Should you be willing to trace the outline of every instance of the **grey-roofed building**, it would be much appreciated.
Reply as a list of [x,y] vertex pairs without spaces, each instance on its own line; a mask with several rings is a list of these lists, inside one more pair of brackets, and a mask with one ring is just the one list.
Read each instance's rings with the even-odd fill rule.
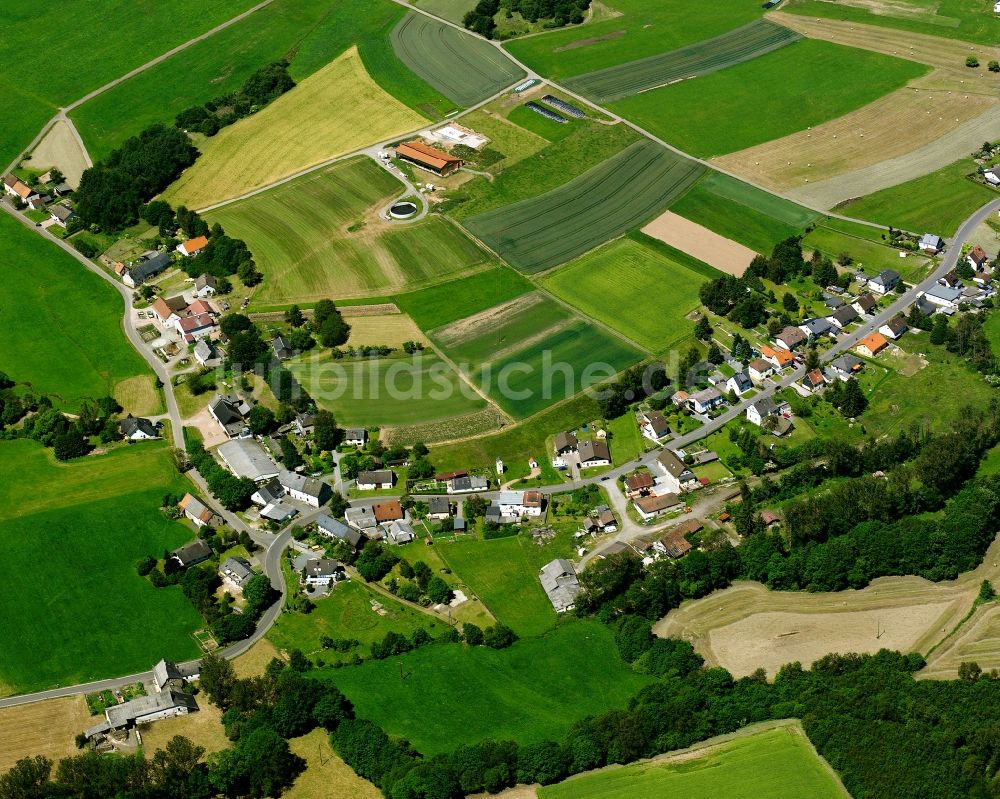
[[560,432],[555,436],[554,443],[554,447],[556,454],[562,455],[568,452],[575,451],[578,445],[578,441],[576,435],[572,432]]
[[945,308],[956,308],[962,297],[962,290],[957,288],[951,288],[935,284],[927,289],[922,296],[922,298],[937,306]]
[[825,319],[837,328],[842,328],[859,318],[860,314],[853,305],[844,305]]
[[611,464],[611,456],[609,446],[605,440],[586,440],[578,443],[578,453],[581,468],[587,468]]
[[413,528],[406,522],[402,520],[396,520],[382,526],[385,532],[386,540],[390,543],[398,545],[403,545],[412,542],[416,537]]
[[110,707],[105,710],[105,721],[87,730],[84,734],[89,738],[115,730],[127,729],[139,724],[149,723],[165,718],[182,715],[198,710],[197,704],[192,696],[177,690],[168,690],[137,698],[124,703]]
[[925,233],[920,239],[918,245],[919,249],[930,254],[936,254],[944,248],[944,241],[937,234]]
[[280,469],[256,441],[245,439],[236,439],[224,443],[218,447],[217,452],[229,470],[238,477],[246,477],[256,482],[266,481],[278,476]]
[[185,678],[175,663],[162,659],[153,667],[153,682],[155,690],[159,692],[170,688],[179,689],[183,688]]
[[238,557],[229,557],[219,566],[219,575],[224,582],[237,589],[242,591],[243,586],[254,574],[251,564],[246,559]]
[[282,469],[278,476],[279,482],[291,498],[302,502],[316,509],[326,502],[332,492],[328,484],[315,478],[309,477]]
[[543,588],[557,613],[561,613],[574,608],[575,600],[581,589],[576,571],[572,563],[565,559],[555,559],[542,567],[539,573],[539,579]]
[[438,520],[442,520],[451,516],[451,506],[447,498],[436,496],[428,499],[428,518]]
[[885,294],[893,290],[900,281],[900,277],[899,273],[891,269],[886,269],[881,271],[878,275],[869,279],[868,284],[868,288],[872,291],[878,294]]
[[195,280],[194,293],[199,297],[203,298],[209,296],[214,295],[218,287],[217,279],[212,275],[204,273]]
[[810,339],[816,339],[831,332],[833,327],[831,323],[824,318],[816,318],[804,322],[798,328]]
[[124,273],[122,277],[123,283],[131,287],[137,287],[149,278],[166,270],[172,263],[170,256],[164,253],[152,251],[146,251],[139,259],[135,265]]
[[187,492],[178,504],[178,507],[187,519],[191,520],[197,527],[201,527],[207,524],[212,524],[214,515],[210,509],[196,497]]
[[336,560],[325,559],[310,559],[303,568],[303,581],[309,585],[329,585],[347,577],[346,571],[342,563]]
[[273,478],[260,485],[251,497],[251,501],[262,507],[275,503],[283,497],[285,493],[284,489],[277,478]]
[[768,417],[779,414],[779,407],[775,401],[770,397],[766,397],[758,400],[748,407],[746,413],[747,419],[756,425],[761,426]]
[[726,402],[725,398],[716,388],[707,388],[690,395],[688,402],[689,407],[696,413],[707,413]]
[[863,368],[864,362],[859,358],[851,354],[844,354],[831,361],[830,366],[838,377],[845,380]]
[[276,358],[283,361],[293,357],[295,353],[289,341],[283,335],[278,335],[272,340],[271,344],[272,350]]
[[807,334],[798,327],[790,326],[783,329],[775,338],[775,342],[780,346],[789,350],[793,350],[807,341]]
[[694,474],[686,464],[671,450],[666,449],[657,457],[657,462],[664,477],[664,481],[672,492],[678,492],[695,487],[698,482]]
[[124,437],[130,441],[155,439],[159,437],[159,432],[155,425],[147,418],[135,417],[130,414],[120,421],[120,429]]
[[197,342],[193,352],[195,359],[199,364],[204,365],[209,361],[216,357],[216,353],[215,348],[208,338],[202,337]]
[[178,562],[182,568],[187,568],[207,560],[212,557],[213,552],[204,540],[198,539],[176,549],[171,552],[171,557]]
[[447,488],[448,494],[466,493],[489,490],[489,481],[485,478],[473,475],[471,476],[458,477],[448,481]]
[[298,509],[282,503],[271,503],[260,509],[260,517],[280,524],[291,519],[298,513]]
[[319,514],[315,520],[316,528],[319,533],[328,537],[345,542],[356,548],[361,543],[362,535],[359,530],[350,527],[327,514]]
[[344,438],[343,443],[349,446],[363,447],[368,440],[368,434],[366,429],[358,428],[344,429]]
[[231,438],[241,436],[245,427],[244,419],[248,416],[251,409],[250,405],[235,395],[220,395],[210,402],[208,408],[210,413]]
[[376,470],[372,471],[362,471],[357,474],[356,481],[356,486],[358,490],[383,490],[390,489],[395,485],[396,477],[395,473],[391,470]]
[[749,375],[745,372],[741,371],[730,377],[726,383],[726,390],[735,392],[739,396],[755,388]]
[[371,507],[363,506],[361,507],[349,507],[345,513],[345,518],[348,524],[362,531],[372,530],[377,527],[378,522]]

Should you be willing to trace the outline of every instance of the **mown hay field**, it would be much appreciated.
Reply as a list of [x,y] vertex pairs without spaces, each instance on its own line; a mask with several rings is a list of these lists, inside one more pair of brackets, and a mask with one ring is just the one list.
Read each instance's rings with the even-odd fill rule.
[[751,733],[747,731],[710,740],[682,752],[669,754],[641,763],[624,767],[612,766],[571,778],[563,782],[538,789],[537,799],[615,799],[626,796],[636,799],[656,799],[673,796],[689,799],[789,799],[841,799],[849,796],[834,771],[818,754],[797,721]]
[[163,195],[170,203],[199,209],[243,194],[333,158],[420,127],[426,120],[383,90],[368,74],[355,46],[259,112],[228,127],[200,144],[201,155]]
[[758,253],[754,250],[716,233],[710,229],[668,210],[643,227],[641,232],[670,246],[725,273],[741,277]]
[[86,153],[82,150],[80,143],[73,134],[70,122],[63,120],[56,122],[31,153],[27,165],[34,169],[57,167],[64,175],[70,186],[78,186],[83,171],[89,166]]
[[[576,719],[622,705],[641,688],[651,679],[636,673],[619,658],[611,629],[596,622],[580,620],[566,623],[542,638],[521,640],[504,650],[448,644],[424,647],[394,659],[369,662],[359,666],[309,673],[335,684],[354,704],[358,717],[372,719],[390,734],[405,737],[427,755],[450,751],[460,744],[470,744],[487,737],[524,743],[548,739],[558,741]],[[400,680],[400,663],[407,678]]]
[[246,241],[265,280],[254,296],[255,303],[262,306],[381,294],[432,284],[477,268],[488,261],[488,255],[450,223],[436,216],[405,225],[389,225],[379,220],[377,211],[403,190],[399,181],[367,157],[340,162],[250,198],[223,207],[205,215],[211,223],[220,222],[229,234]]
[[[203,623],[178,586],[157,589],[135,572],[135,562],[145,555],[159,555],[192,539],[189,527],[167,519],[159,510],[164,493],[184,491],[184,482],[176,473],[165,443],[147,443],[68,463],[55,463],[51,451],[28,439],[0,444],[0,499],[7,510],[0,519],[0,562],[6,589],[0,596],[0,688],[5,693],[37,690],[147,670],[161,657],[180,660],[196,657],[199,651],[190,633]],[[44,578],[38,570],[39,558],[45,561]],[[148,636],[150,628],[157,631],[155,641]]]
[[459,105],[469,106],[481,101],[523,78],[525,73],[500,50],[484,40],[416,12],[409,12],[392,31],[391,40],[394,52],[407,67],[444,95]]
[[315,729],[306,735],[290,740],[289,747],[292,752],[306,761],[306,769],[282,795],[286,799],[380,799],[383,795],[376,786],[359,776],[333,751],[328,734],[323,729]]
[[0,709],[0,775],[12,768],[19,759],[41,755],[56,761],[61,758],[79,754],[74,742],[76,735],[94,723],[82,696],[60,698]]
[[465,223],[469,230],[514,267],[526,273],[539,272],[569,260],[649,220],[689,187],[705,169],[701,165],[673,153],[650,141],[644,140],[634,144],[580,176],[544,194],[467,219]]
[[157,414],[163,412],[163,402],[151,375],[138,375],[119,382],[115,387],[113,395],[126,412],[138,416]]
[[[686,152],[707,158],[750,147],[840,117],[897,89],[928,71],[927,67],[902,59],[806,38],[749,61],[691,80],[686,80],[614,102],[611,109]],[[727,117],[741,120],[737,126],[719,123],[719,108],[725,108]],[[857,80],[857,75],[866,75],[865,81]]]
[[663,250],[648,246],[631,238],[625,238],[594,251],[546,276],[544,283],[545,288],[590,316],[608,325],[652,352],[660,353],[675,347],[692,334],[693,324],[685,316],[700,305],[699,288],[708,279],[707,274],[692,270],[680,260],[672,258]]
[[682,80],[705,75],[752,59],[792,43],[802,37],[793,31],[765,20],[759,19],[714,38],[673,51],[652,56],[577,76],[567,81],[566,86],[599,104],[604,104]]
[[407,341],[426,343],[426,337],[409,316],[402,314],[353,316],[348,319],[351,328],[348,346],[358,347],[383,345],[399,349]]

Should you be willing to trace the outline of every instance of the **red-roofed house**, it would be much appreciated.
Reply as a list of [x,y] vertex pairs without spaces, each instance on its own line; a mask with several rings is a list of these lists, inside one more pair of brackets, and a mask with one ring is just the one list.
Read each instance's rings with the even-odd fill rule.
[[177,320],[175,324],[178,331],[187,343],[192,343],[210,334],[215,326],[215,320],[213,316],[209,314],[201,314],[193,316],[187,316]]
[[208,239],[206,236],[199,236],[177,245],[176,250],[186,257],[191,257],[196,255],[208,245]]
[[463,160],[442,150],[429,146],[418,140],[400,143],[396,148],[396,156],[417,166],[442,176],[447,176],[460,169],[463,164]]

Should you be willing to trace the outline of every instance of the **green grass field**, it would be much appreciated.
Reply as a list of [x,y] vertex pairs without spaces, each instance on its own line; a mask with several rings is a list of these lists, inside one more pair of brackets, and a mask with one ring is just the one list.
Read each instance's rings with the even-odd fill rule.
[[122,300],[113,289],[67,254],[42,239],[6,214],[0,214],[0,269],[5,277],[0,283],[0,307],[7,310],[0,314],[0,367],[16,381],[29,383],[36,392],[54,395],[69,410],[75,409],[83,398],[110,395],[118,382],[132,376],[147,373],[147,367],[141,358],[127,343],[121,330]]
[[971,159],[963,159],[932,173],[842,204],[836,209],[846,215],[914,231],[931,231],[946,238],[956,231],[963,221],[984,204],[1000,195],[996,191],[966,178],[976,169]]
[[768,254],[778,242],[801,233],[804,227],[819,216],[813,212],[717,172],[709,172],[684,195],[671,206],[670,210],[720,234],[764,254]]
[[832,771],[818,756],[797,723],[793,726],[758,732],[744,737],[738,737],[710,749],[700,756],[696,754],[677,762],[657,761],[622,767],[610,767],[538,789],[538,799],[618,799],[626,796],[632,799],[659,799],[663,797],[682,797],[686,799],[784,799],[839,799],[847,795]]
[[339,423],[347,425],[404,425],[453,417],[474,412],[485,407],[487,403],[467,386],[453,369],[432,352],[426,352],[415,360],[405,356],[355,361],[333,361],[325,351],[288,361],[286,365],[320,406],[333,412]]
[[477,0],[418,0],[413,4],[426,11],[453,22],[460,24],[465,14],[475,6]]
[[[907,81],[926,73],[928,68],[914,62],[817,40],[804,39],[755,59],[693,80],[683,81],[612,103],[610,108],[686,152],[705,157],[725,154],[766,142],[846,114],[904,85]],[[741,120],[739,125],[719,124],[719,110],[725,106],[727,118]],[[863,82],[856,79],[858,74],[867,76]]]
[[641,141],[566,184],[544,194],[467,219],[465,224],[476,236],[519,270],[530,273],[541,271],[565,262],[650,219],[686,190],[704,170],[701,165],[672,153],[649,141]]
[[421,14],[410,12],[393,29],[391,39],[393,50],[402,62],[416,74],[455,103],[469,107],[523,78],[525,73],[498,49],[481,39]]
[[616,0],[608,5],[620,14],[596,23],[583,25],[510,42],[506,46],[513,55],[543,75],[558,80],[669,51],[716,36],[743,25],[762,15],[760,4],[751,0],[740,0],[722,5],[703,3],[695,5],[678,0]]
[[[185,490],[164,444],[145,444],[67,464],[55,463],[50,451],[27,439],[0,443],[0,495],[4,512],[0,518],[0,552],[5,588],[0,598],[4,623],[0,629],[0,694],[37,690],[147,670],[161,657],[184,660],[198,655],[198,648],[190,635],[202,622],[178,587],[158,589],[136,574],[134,564],[139,557],[179,546],[194,537],[188,528],[163,516],[158,509],[164,492]],[[147,633],[157,630],[155,640]]]
[[388,36],[407,10],[387,0],[343,0],[331,6],[318,0],[277,0],[252,16],[131,79],[78,108],[72,114],[93,158],[97,161],[130,135],[157,121],[171,122],[179,111],[237,89],[251,73],[270,62],[283,58],[291,60],[290,73],[300,82],[338,56],[354,43],[358,45],[363,64],[376,83],[398,100],[431,118],[440,118],[457,107],[405,67],[394,54]]
[[929,259],[912,253],[905,259],[899,258],[899,250],[885,244],[849,234],[821,222],[803,240],[803,247],[807,249],[816,249],[835,261],[842,252],[848,252],[854,260],[852,266],[873,274],[885,269],[895,269],[907,282],[917,282],[925,276],[930,263]]
[[602,105],[678,81],[702,76],[755,58],[790,44],[802,37],[789,29],[764,20],[758,19],[718,37],[672,51],[628,62],[577,76],[566,81],[566,87]]
[[822,17],[895,28],[931,35],[991,45],[996,45],[996,22],[986,5],[978,0],[907,0],[876,6],[851,5],[813,0],[796,0],[783,6],[782,10],[814,17]]
[[486,264],[489,256],[446,220],[433,216],[405,226],[387,226],[371,214],[403,190],[398,180],[366,157],[337,163],[266,192],[205,214],[210,223],[220,222],[229,234],[245,240],[265,278],[253,301],[264,305],[381,294],[435,283]]
[[[499,651],[456,644],[425,647],[398,658],[313,674],[336,684],[352,701],[359,717],[371,719],[392,735],[404,736],[425,754],[435,754],[488,737],[525,743],[546,739],[559,739],[574,720],[623,704],[649,679],[637,674],[619,659],[610,629],[594,621],[577,621],[565,624],[543,638],[519,641],[509,649]],[[400,681],[400,662],[406,678]]]
[[658,353],[675,347],[692,334],[693,324],[684,316],[700,305],[699,288],[708,278],[658,250],[627,237],[594,251],[546,276],[544,287],[590,316],[610,326],[651,351]]
[[532,285],[518,273],[506,267],[495,267],[469,276],[452,280],[447,283],[396,296],[394,300],[400,309],[411,316],[422,330],[431,330],[477,313],[526,293],[532,289]]

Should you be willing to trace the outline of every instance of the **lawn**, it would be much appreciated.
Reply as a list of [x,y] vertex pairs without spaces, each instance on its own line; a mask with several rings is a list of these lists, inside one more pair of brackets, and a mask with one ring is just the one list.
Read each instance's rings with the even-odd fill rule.
[[254,296],[256,305],[277,305],[300,301],[313,302],[325,298],[350,298],[429,285],[471,270],[488,262],[488,255],[450,223],[436,215],[407,225],[391,226],[381,222],[373,213],[403,191],[399,181],[366,156],[341,162],[242,201],[225,206],[206,215],[209,223],[220,222],[229,234],[246,241],[265,280]]
[[634,414],[630,411],[619,417],[607,422],[607,429],[614,463],[619,466],[631,460],[645,451],[645,443],[649,439],[644,439],[641,434]]
[[920,233],[930,231],[947,238],[957,230],[959,226],[981,206],[999,196],[996,191],[965,177],[975,171],[975,164],[968,157],[929,174],[842,204],[836,210],[847,215]]
[[289,369],[320,406],[333,412],[339,424],[374,426],[399,424],[404,425],[461,416],[483,409],[488,403],[466,385],[449,365],[430,351],[414,358],[403,356],[367,360],[335,361],[324,351],[285,362]]
[[[300,83],[356,43],[367,71],[384,90],[399,101],[435,119],[456,109],[452,103],[403,66],[392,51],[388,34],[407,11],[389,0],[342,0],[333,6],[314,0],[277,0],[248,18],[106,92],[71,113],[94,159],[99,160],[124,139],[156,121],[171,122],[180,111],[238,89],[250,74],[266,64],[284,58],[291,61],[290,72]],[[117,77],[124,69],[108,77]]]
[[796,32],[762,19],[758,19],[709,41],[703,41],[680,49],[627,62],[574,77],[565,82],[566,87],[602,105],[679,81],[705,75],[752,59],[785,46],[801,38]]
[[759,732],[743,737],[738,737],[707,749],[703,754],[686,755],[676,760],[669,758],[623,767],[612,766],[538,789],[538,799],[616,799],[627,796],[631,799],[657,799],[668,796],[689,799],[716,799],[723,796],[727,799],[838,799],[847,795],[831,768],[818,756],[799,724]]
[[677,155],[652,142],[644,140],[636,143],[571,181],[543,194],[466,219],[465,224],[475,235],[516,268],[527,273],[539,272],[565,262],[651,219],[691,185],[704,170],[700,164]]
[[700,3],[696,5],[680,0],[615,0],[608,4],[621,15],[598,22],[513,41],[506,45],[513,55],[543,75],[558,80],[669,51],[719,35],[749,22],[762,14],[760,4],[751,0],[739,0],[725,4]]
[[852,267],[862,269],[869,274],[874,274],[885,269],[895,269],[907,282],[919,282],[926,274],[930,262],[927,258],[911,253],[904,259],[899,257],[899,250],[891,246],[849,234],[821,223],[802,240],[803,247],[807,250],[817,249],[825,255],[836,261],[840,254],[846,252],[853,258]]
[[[914,62],[822,41],[805,39],[747,62],[692,80],[685,80],[612,103],[610,108],[686,152],[705,157],[721,155],[775,139],[846,114],[904,85],[908,81],[926,73],[928,68]],[[725,107],[727,118],[741,120],[739,125],[719,124],[719,107]],[[865,75],[865,81],[857,80],[857,75]]]
[[[494,112],[488,105],[489,111],[481,109],[470,113],[462,118],[462,124],[488,137],[490,141],[487,147],[505,157],[483,170],[496,175],[506,171],[514,164],[546,147],[552,140],[546,134],[552,135],[552,130],[534,132],[525,126]],[[550,124],[552,128],[566,129],[567,134],[575,132],[579,126]],[[526,111],[543,122],[549,122],[537,114]],[[522,106],[518,106],[511,112],[512,116]]]
[[394,28],[391,37],[392,48],[399,59],[417,75],[458,105],[471,106],[521,80],[526,74],[500,50],[484,40],[421,14],[410,12]]
[[[5,589],[0,598],[0,613],[6,621],[0,630],[0,693],[31,691],[146,670],[161,657],[182,660],[197,656],[198,648],[190,635],[202,622],[178,587],[158,589],[136,574],[134,564],[141,557],[177,547],[194,537],[187,527],[164,517],[158,509],[164,492],[184,491],[184,483],[174,469],[165,444],[144,444],[66,464],[55,463],[50,452],[28,439],[0,443],[0,495],[8,511],[0,520],[0,562],[4,567]],[[150,629],[158,631],[154,641],[147,633]]]
[[235,197],[333,158],[416,129],[426,122],[425,118],[392,97],[370,78],[356,48],[352,48],[259,112],[225,128],[214,136],[199,143],[202,154],[163,195],[170,203],[198,209]]
[[370,719],[392,734],[404,737],[426,754],[450,751],[461,744],[470,744],[486,738],[524,743],[561,738],[576,719],[622,705],[650,679],[634,673],[618,656],[610,628],[593,621],[574,621],[558,628],[543,638],[519,641],[508,649],[499,651],[484,647],[468,648],[461,644],[427,646],[397,658],[312,674],[336,684],[354,704],[358,717]]
[[817,217],[815,213],[717,172],[709,172],[685,194],[671,206],[670,210],[719,234],[764,254],[769,254],[778,242],[801,233],[806,224]]
[[399,308],[410,315],[424,331],[430,330],[480,312],[521,295],[532,289],[532,285],[517,272],[506,267],[495,267],[443,284],[396,296],[395,301]]
[[[316,609],[307,615],[295,612],[281,613],[268,633],[269,640],[280,650],[288,651],[297,647],[315,661],[317,657],[328,663],[348,659],[355,653],[367,658],[370,644],[380,640],[390,631],[410,636],[416,629],[426,629],[434,636],[441,635],[446,626],[425,614],[374,593],[361,582],[351,580],[337,585],[329,596],[316,602]],[[324,635],[336,639],[356,639],[362,646],[344,654],[323,650],[319,641]],[[380,602],[387,615],[381,615],[372,608],[371,601]]]
[[[6,214],[0,214],[0,271],[5,277],[0,283],[0,307],[7,310],[0,314],[0,368],[17,381],[29,383],[35,392],[53,395],[67,409],[75,409],[83,398],[111,395],[120,381],[148,373],[145,363],[126,341],[120,325],[123,308],[121,299],[114,290],[70,256],[32,232]],[[24,313],[14,313],[17,308],[26,309]]]
[[610,326],[652,352],[663,352],[675,347],[692,334],[693,323],[684,317],[700,305],[699,288],[708,278],[706,274],[693,271],[658,248],[647,246],[632,238],[624,238],[594,251],[546,276],[544,287],[590,316]]

